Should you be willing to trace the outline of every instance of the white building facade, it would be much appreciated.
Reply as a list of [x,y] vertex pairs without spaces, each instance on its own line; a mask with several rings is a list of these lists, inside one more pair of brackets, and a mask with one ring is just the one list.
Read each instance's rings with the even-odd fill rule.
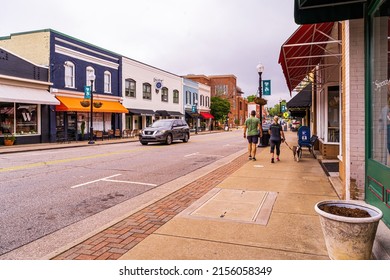
[[181,77],[149,65],[124,57],[122,59],[122,86],[123,106],[129,110],[129,113],[123,115],[123,128],[129,131],[136,132],[146,127],[152,123],[157,119],[166,118],[178,118],[182,119],[184,117],[183,104],[183,83]]

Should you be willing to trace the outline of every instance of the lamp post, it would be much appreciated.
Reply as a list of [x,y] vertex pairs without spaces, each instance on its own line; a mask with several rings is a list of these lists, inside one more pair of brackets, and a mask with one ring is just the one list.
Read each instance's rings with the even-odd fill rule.
[[91,83],[91,90],[90,115],[90,127],[89,136],[89,140],[88,144],[93,144],[95,143],[93,139],[93,84],[96,77],[94,74],[90,74],[88,77],[88,78]]
[[195,122],[195,134],[198,134],[198,109],[197,104],[198,106],[198,102],[196,99],[194,103],[195,107],[195,115],[196,113]]
[[[262,74],[264,70],[264,67],[261,63],[256,66],[259,77],[259,88],[258,86],[259,97],[262,98]],[[260,115],[259,117],[260,121],[260,125],[262,125],[262,106],[260,103]],[[260,139],[258,147],[261,147],[266,146],[266,143],[262,143],[262,137],[260,137]],[[264,132],[263,133],[264,135]]]

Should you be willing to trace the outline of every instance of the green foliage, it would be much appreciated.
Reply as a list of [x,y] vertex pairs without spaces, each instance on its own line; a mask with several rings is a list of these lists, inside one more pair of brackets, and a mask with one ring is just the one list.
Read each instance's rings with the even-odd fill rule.
[[230,105],[229,101],[223,98],[219,97],[211,97],[211,106],[210,104],[211,113],[215,118],[216,121],[224,122],[230,111]]
[[258,95],[251,95],[247,97],[248,102],[253,102],[254,100],[257,96]]
[[4,140],[8,140],[15,141],[16,138],[14,134],[10,134],[8,133],[4,135]]

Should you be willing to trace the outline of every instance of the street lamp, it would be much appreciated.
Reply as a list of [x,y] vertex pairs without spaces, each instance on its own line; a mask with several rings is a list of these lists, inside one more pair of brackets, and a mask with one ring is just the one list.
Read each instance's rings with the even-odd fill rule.
[[196,99],[194,103],[195,107],[195,116],[196,114],[195,123],[195,134],[198,134],[198,109],[197,104],[198,106],[198,102]]
[[91,83],[91,94],[90,111],[90,127],[89,136],[89,140],[88,144],[93,144],[95,143],[93,139],[93,84],[96,77],[94,74],[89,74],[88,77],[88,79]]
[[[264,67],[261,63],[257,65],[257,71],[259,75],[259,88],[258,86],[259,97],[262,98],[262,74],[264,70]],[[260,125],[262,125],[262,106],[260,103],[260,115],[259,117],[260,121]],[[266,143],[262,143],[262,137],[260,137],[260,141],[258,147],[261,147],[266,146]],[[264,135],[264,132],[263,133]]]

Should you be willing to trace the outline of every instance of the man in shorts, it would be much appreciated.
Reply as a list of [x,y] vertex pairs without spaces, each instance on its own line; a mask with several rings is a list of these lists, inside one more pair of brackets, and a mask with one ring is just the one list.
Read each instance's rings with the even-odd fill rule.
[[262,135],[263,131],[262,132],[262,127],[260,121],[256,116],[256,112],[257,111],[253,110],[251,112],[251,116],[245,121],[244,128],[244,138],[247,138],[248,142],[249,161],[250,160],[256,160],[256,154],[257,144],[259,139]]

